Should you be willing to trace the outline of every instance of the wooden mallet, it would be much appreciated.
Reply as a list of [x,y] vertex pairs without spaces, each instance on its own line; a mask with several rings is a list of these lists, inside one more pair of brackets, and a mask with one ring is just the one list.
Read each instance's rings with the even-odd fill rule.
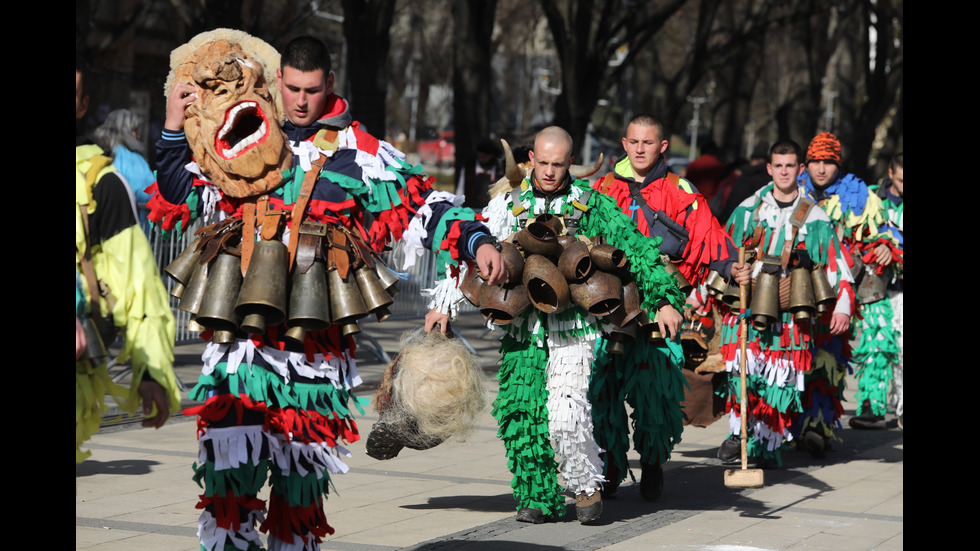
[[[740,320],[739,342],[740,352],[740,414],[741,428],[740,433],[741,455],[741,469],[727,469],[724,474],[725,487],[733,489],[762,488],[764,484],[764,472],[760,469],[748,469],[747,444],[747,418],[748,414],[747,385],[747,378],[746,373],[748,360],[747,355],[747,343],[748,325],[745,313],[748,298],[746,284],[739,285],[741,315]],[[739,264],[745,264],[745,246],[739,248]]]

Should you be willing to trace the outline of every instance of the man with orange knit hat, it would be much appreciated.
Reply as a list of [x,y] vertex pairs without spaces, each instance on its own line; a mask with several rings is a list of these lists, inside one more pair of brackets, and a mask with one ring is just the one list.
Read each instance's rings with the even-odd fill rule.
[[881,418],[871,419],[873,426],[857,428],[882,428],[891,374],[891,356],[898,351],[891,325],[876,323],[888,303],[885,298],[882,274],[889,265],[902,260],[902,243],[897,229],[888,222],[880,198],[869,191],[865,182],[853,174],[841,174],[841,143],[831,132],[823,132],[811,141],[806,154],[806,170],[800,175],[800,182],[808,196],[820,205],[835,225],[842,244],[851,254],[855,292],[848,297],[854,302],[851,311],[861,308],[861,336],[858,346],[851,352],[848,333],[838,334],[840,321],[821,318],[816,327],[818,352],[806,381],[802,416],[793,425],[794,433],[804,435],[799,441],[813,456],[822,456],[828,448],[830,439],[838,440],[833,431],[840,426],[845,375],[853,360],[859,380],[857,418],[866,418],[868,412]]

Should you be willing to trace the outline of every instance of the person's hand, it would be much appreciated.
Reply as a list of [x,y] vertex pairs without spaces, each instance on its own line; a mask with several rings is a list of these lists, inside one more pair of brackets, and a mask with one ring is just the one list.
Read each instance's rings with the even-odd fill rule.
[[686,299],[685,304],[690,307],[695,311],[700,311],[704,304],[699,297],[699,293],[695,292],[689,295]]
[[76,315],[76,361],[80,359],[87,346],[87,341],[84,329],[78,317]]
[[881,266],[886,266],[890,264],[893,258],[891,248],[886,244],[882,243],[875,247],[874,251],[876,263]]
[[486,284],[491,286],[502,284],[508,279],[509,275],[501,254],[492,244],[487,243],[480,246],[476,253],[476,261],[480,274],[487,277]]
[[748,285],[751,280],[751,265],[748,263],[741,264],[736,262],[731,265],[730,279],[734,279],[735,282],[740,285]]
[[434,308],[428,312],[425,317],[425,324],[424,329],[427,334],[434,328],[436,324],[440,325],[441,334],[446,335],[449,324],[449,315],[440,313],[437,308]]
[[832,335],[840,335],[846,332],[850,326],[850,316],[842,313],[834,313],[831,319],[830,326],[830,331]]
[[683,322],[683,317],[672,305],[666,305],[658,310],[657,324],[658,324],[660,333],[668,340],[672,340],[679,334],[681,326]]
[[167,106],[167,115],[165,121],[164,128],[173,131],[178,131],[182,129],[185,121],[185,110],[189,104],[198,98],[195,87],[192,84],[185,82],[175,84],[168,99]]
[[[150,427],[159,428],[163,426],[169,417],[169,403],[165,389],[158,383],[151,379],[146,379],[139,384],[138,392],[141,398],[143,413],[145,418],[142,422],[142,427]],[[157,413],[154,417],[150,417],[154,404],[156,405]]]

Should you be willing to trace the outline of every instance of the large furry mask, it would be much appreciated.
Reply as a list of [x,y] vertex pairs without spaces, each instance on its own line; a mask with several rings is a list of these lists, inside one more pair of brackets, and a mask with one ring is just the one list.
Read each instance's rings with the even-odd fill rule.
[[281,103],[269,63],[279,64],[279,56],[271,46],[243,32],[220,29],[199,35],[171,54],[172,71],[167,84],[167,95],[176,82],[188,82],[194,86],[198,97],[186,108],[184,130],[196,161],[204,174],[228,196],[239,198],[255,196],[270,191],[282,183],[282,171],[291,167],[292,155],[287,139],[280,126]]

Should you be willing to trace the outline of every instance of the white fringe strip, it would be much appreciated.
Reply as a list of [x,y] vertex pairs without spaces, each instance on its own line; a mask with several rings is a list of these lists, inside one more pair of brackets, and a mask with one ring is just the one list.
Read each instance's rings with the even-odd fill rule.
[[600,486],[603,480],[603,464],[599,456],[601,450],[594,439],[591,406],[587,399],[587,394],[594,355],[594,339],[579,339],[573,344],[560,344],[550,347],[547,371],[549,430],[558,454],[560,471],[567,487],[575,493],[583,492],[591,496]]
[[[747,350],[748,366],[747,376],[753,375],[765,378],[767,385],[781,387],[794,386],[798,392],[803,392],[805,385],[804,379],[805,375],[803,371],[797,371],[788,359],[777,359],[773,361],[767,361],[766,357],[758,355],[749,347]],[[739,376],[741,353],[737,352],[732,360],[726,360],[726,370],[733,376]]]
[[[206,375],[213,373],[217,364],[223,361],[227,363],[227,373],[236,373],[241,366],[251,367],[257,355],[288,383],[290,379],[290,366],[301,376],[313,379],[327,379],[337,388],[349,389],[360,385],[362,381],[357,369],[355,359],[346,352],[340,357],[328,357],[318,353],[314,355],[312,363],[307,361],[306,353],[281,350],[269,347],[256,347],[252,340],[239,339],[229,344],[217,344],[209,342],[202,356],[203,365],[202,372]],[[342,379],[342,373],[347,375]]]
[[463,280],[466,276],[468,271],[468,267],[467,263],[460,263],[459,268],[460,271],[458,279],[452,276],[450,266],[446,266],[446,278],[438,282],[431,288],[421,290],[421,295],[431,297],[428,306],[430,310],[434,308],[438,310],[441,314],[448,314],[451,320],[455,320],[458,314],[459,308],[461,304],[467,300],[458,287],[459,282]]
[[[771,452],[780,448],[784,441],[790,441],[794,438],[789,431],[777,432],[764,423],[750,416],[747,422],[747,427],[750,438],[753,436],[765,444],[766,449]],[[741,425],[740,418],[733,409],[729,416],[730,433],[740,437]]]
[[317,551],[321,548],[316,542],[316,536],[311,534],[307,536],[307,542],[304,542],[303,537],[293,531],[293,543],[287,543],[271,535],[268,537],[268,551]]
[[399,270],[406,271],[413,267],[417,259],[427,252],[422,243],[428,234],[426,228],[433,214],[431,205],[440,202],[447,202],[452,203],[454,207],[462,207],[463,197],[448,192],[434,191],[426,197],[425,204],[420,207],[415,215],[411,220],[408,227],[404,232],[402,238],[404,257]]
[[205,510],[201,514],[198,521],[198,536],[203,548],[212,551],[223,551],[227,540],[238,549],[247,550],[250,544],[259,548],[262,544],[256,526],[265,520],[262,511],[251,511],[246,522],[242,523],[238,532],[218,527],[216,520],[209,511]]
[[[305,443],[287,440],[285,436],[281,436],[275,440],[277,445],[271,446],[271,458],[282,471],[283,475],[287,476],[295,469],[300,476],[307,476],[311,471],[315,473],[318,479],[322,479],[325,469],[334,474],[346,474],[349,470],[349,466],[339,459],[339,455],[351,457],[350,452],[341,446],[330,447],[325,443]],[[304,459],[314,466],[312,471],[303,466],[300,459]]]
[[242,426],[211,428],[199,438],[199,460],[202,464],[209,458],[204,444],[208,441],[212,442],[215,470],[225,470],[237,468],[244,464],[253,465],[258,465],[263,450],[272,447],[277,447],[271,436],[264,432],[261,425],[248,425]]

